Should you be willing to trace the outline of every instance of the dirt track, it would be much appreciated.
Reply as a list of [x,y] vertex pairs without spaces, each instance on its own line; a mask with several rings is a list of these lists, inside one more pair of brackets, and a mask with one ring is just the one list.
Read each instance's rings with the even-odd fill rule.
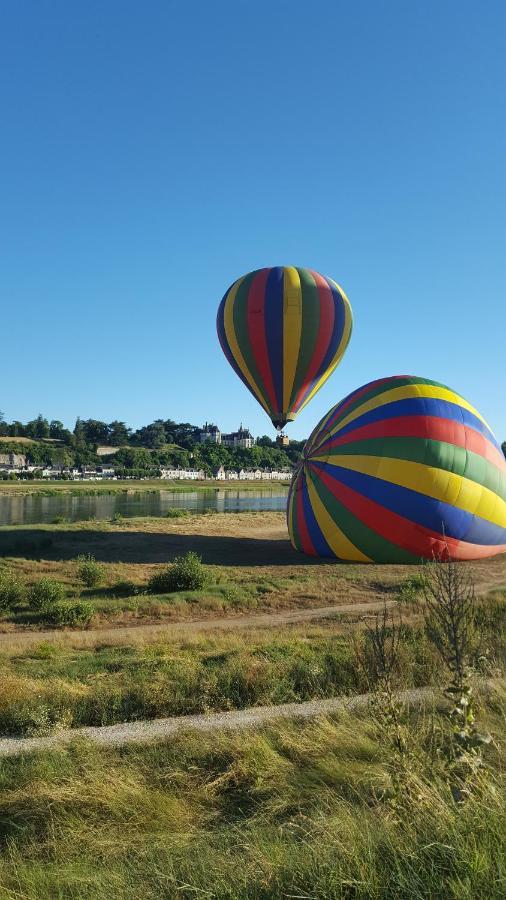
[[384,605],[391,606],[396,602],[391,600],[341,604],[322,607],[287,610],[280,612],[251,615],[243,615],[168,623],[140,625],[82,631],[66,631],[58,630],[15,632],[0,633],[0,644],[30,646],[44,642],[54,642],[72,645],[73,640],[81,646],[88,638],[101,645],[109,643],[131,642],[137,640],[168,637],[180,633],[191,633],[216,630],[225,631],[247,628],[254,629],[335,617],[345,614],[355,614],[360,617],[380,611]]
[[[302,719],[314,718],[346,710],[353,710],[366,706],[370,699],[369,694],[346,698],[335,698],[272,706],[256,707],[207,715],[203,714],[116,724],[111,726],[81,728],[64,731],[45,737],[23,738],[0,738],[0,756],[15,756],[25,752],[62,748],[78,738],[88,740],[103,746],[120,746],[133,743],[142,744],[174,736],[179,732],[190,730],[197,731],[234,730],[271,723],[281,718]],[[412,704],[420,704],[434,696],[430,687],[404,691],[398,694],[400,700]]]

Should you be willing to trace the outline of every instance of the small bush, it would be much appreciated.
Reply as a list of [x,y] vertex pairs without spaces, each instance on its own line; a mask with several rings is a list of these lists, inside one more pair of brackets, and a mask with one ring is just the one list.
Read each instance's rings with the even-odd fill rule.
[[69,602],[61,601],[53,603],[46,611],[47,621],[57,626],[79,626],[87,625],[90,621],[94,613],[94,609],[93,604],[87,601],[80,600],[73,602]]
[[25,593],[25,587],[9,570],[0,571],[0,612],[6,610],[19,603],[24,599]]
[[56,603],[63,601],[65,596],[65,588],[61,583],[47,577],[43,577],[30,588],[28,599],[31,607],[39,612],[45,613]]
[[184,509],[174,508],[170,508],[165,514],[165,518],[177,518],[184,517],[188,515],[188,510]]
[[181,557],[177,557],[171,565],[151,577],[148,583],[148,592],[153,593],[168,593],[188,590],[189,591],[198,590],[204,587],[208,580],[206,569],[203,565],[200,557],[195,553],[191,551]]
[[115,597],[123,598],[135,596],[142,592],[141,586],[132,581],[124,580],[125,581],[118,582],[112,587],[111,592]]
[[94,557],[90,554],[78,556],[76,560],[77,570],[77,577],[86,587],[91,588],[98,586],[103,580],[104,574],[103,567],[98,564]]

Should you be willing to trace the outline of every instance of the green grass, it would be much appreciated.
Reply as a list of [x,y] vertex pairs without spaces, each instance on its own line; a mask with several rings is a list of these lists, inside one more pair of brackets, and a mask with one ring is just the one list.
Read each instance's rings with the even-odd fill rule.
[[[23,652],[3,653],[0,657],[0,730],[4,733],[32,733],[61,725],[105,725],[123,721],[292,702],[365,692],[368,687],[356,658],[354,642],[357,638],[357,625],[327,624],[296,626],[229,634],[199,635],[144,645],[100,646],[100,632],[95,632],[95,647],[80,650],[67,645],[42,643]],[[404,625],[397,679],[401,688],[445,682],[441,660],[419,624]],[[505,605],[500,601],[490,601],[481,609],[481,627],[484,645],[494,666],[505,658]]]
[[[177,898],[318,898],[328,900],[402,900],[425,898],[452,900],[498,900],[506,893],[505,798],[498,776],[503,761],[496,750],[489,753],[487,775],[478,782],[471,798],[462,807],[454,804],[440,763],[429,753],[431,721],[411,718],[406,733],[421,750],[406,781],[405,794],[392,804],[391,761],[388,748],[373,722],[360,717],[344,715],[315,723],[283,723],[257,732],[189,734],[150,746],[100,749],[82,742],[59,752],[46,752],[3,761],[0,771],[0,895],[10,900],[47,898],[138,899]],[[498,699],[491,698],[482,719],[496,737],[501,727]],[[435,730],[446,728],[441,720]]]

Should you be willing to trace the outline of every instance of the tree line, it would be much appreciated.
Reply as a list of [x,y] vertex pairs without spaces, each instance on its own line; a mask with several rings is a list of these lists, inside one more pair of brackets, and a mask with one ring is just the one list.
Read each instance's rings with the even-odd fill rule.
[[[163,467],[199,468],[210,474],[221,465],[227,468],[283,468],[293,466],[300,458],[304,442],[293,441],[287,448],[281,448],[265,434],[251,449],[227,447],[210,442],[199,443],[198,436],[200,428],[190,423],[178,423],[170,419],[159,419],[136,430],[117,420],[107,423],[93,419],[77,419],[73,430],[67,429],[60,420],[49,420],[41,415],[25,424],[19,421],[7,422],[0,412],[0,436],[13,439],[2,443],[3,450],[26,454],[33,465],[59,464],[67,466],[96,465],[106,461],[112,463],[119,474],[155,475]],[[108,446],[119,449],[108,457],[96,454],[99,446]],[[35,440],[34,444],[15,443],[19,437]]]

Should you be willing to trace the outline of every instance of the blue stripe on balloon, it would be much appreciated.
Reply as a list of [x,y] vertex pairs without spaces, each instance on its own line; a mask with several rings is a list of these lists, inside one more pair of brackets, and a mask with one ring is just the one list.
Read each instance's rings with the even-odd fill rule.
[[306,477],[304,473],[302,475],[302,487],[303,507],[307,528],[314,548],[318,556],[329,557],[335,557],[335,553],[331,549],[328,544],[323,535],[314,513],[311,503],[309,495]]
[[411,489],[396,485],[391,482],[370,475],[315,461],[310,464],[325,471],[329,476],[397,514],[442,535],[467,542],[487,546],[506,544],[506,530],[480,517]]
[[337,430],[333,437],[343,436],[362,426],[376,422],[406,416],[433,416],[456,421],[474,429],[484,436],[495,447],[502,452],[500,447],[492,433],[482,421],[465,408],[449,401],[424,397],[413,397],[384,404],[358,417],[344,427]]
[[267,348],[273,379],[274,387],[278,403],[279,412],[283,411],[283,337],[284,271],[283,267],[273,267],[268,275],[265,291],[265,306],[264,317]]

